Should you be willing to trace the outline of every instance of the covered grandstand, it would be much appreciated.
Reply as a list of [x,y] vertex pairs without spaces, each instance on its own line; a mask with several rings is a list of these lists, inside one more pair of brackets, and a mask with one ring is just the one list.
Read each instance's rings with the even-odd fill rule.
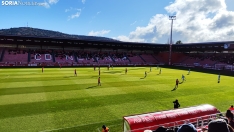
[[[169,52],[170,46],[167,44],[139,43],[129,42],[123,42],[111,39],[100,37],[94,37],[90,36],[82,37],[74,37],[74,35],[69,35],[45,30],[26,28],[14,28],[7,30],[0,30],[0,66],[56,66],[60,65],[67,66],[72,66],[113,65],[166,65],[170,64],[178,66],[193,67],[200,67],[212,69],[228,69],[233,70],[232,66],[234,62],[232,55],[234,48],[234,42],[218,42],[200,43],[178,44],[172,44],[171,62],[169,62]],[[29,30],[36,31],[23,34],[24,32]]]

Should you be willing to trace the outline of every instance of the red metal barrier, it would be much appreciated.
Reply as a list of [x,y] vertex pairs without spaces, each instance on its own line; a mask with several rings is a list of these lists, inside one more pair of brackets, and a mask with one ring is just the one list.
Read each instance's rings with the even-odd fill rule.
[[170,127],[179,126],[185,123],[186,122],[196,123],[198,119],[207,119],[212,117],[209,115],[220,113],[218,109],[211,105],[207,104],[203,105],[201,105],[193,107],[179,109],[164,111],[160,112],[150,113],[138,115],[129,116],[123,117],[124,122],[123,126],[124,132],[145,132],[143,131],[147,129],[151,130],[155,130],[159,127],[161,126]]

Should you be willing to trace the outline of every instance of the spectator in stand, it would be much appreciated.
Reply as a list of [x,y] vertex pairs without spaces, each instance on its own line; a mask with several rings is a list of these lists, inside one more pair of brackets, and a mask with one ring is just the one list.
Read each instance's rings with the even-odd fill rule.
[[229,132],[234,132],[234,130],[228,123],[228,119],[225,117],[221,117],[221,119],[224,119],[228,126]]
[[152,132],[166,132],[166,128],[162,126],[162,127],[157,128],[155,131]]
[[227,110],[226,115],[226,116],[228,120],[228,124],[233,128],[234,128],[234,123],[233,116],[234,118],[233,113],[229,110]]
[[229,109],[231,112],[234,111],[234,108],[232,104]]
[[173,100],[174,108],[175,109],[176,109],[180,107],[180,105],[177,99],[174,101]]
[[166,132],[174,132],[174,130],[168,129],[167,128]]
[[102,132],[109,132],[109,128],[104,125],[102,127]]
[[154,132],[151,130],[144,130],[144,132]]
[[174,130],[174,132],[177,132],[179,128],[180,127],[175,127]]
[[230,132],[228,128],[228,126],[226,122],[224,121],[226,120],[220,119],[216,119],[218,120],[214,120],[210,122],[209,121],[208,128],[208,132]]
[[190,123],[189,124],[185,124],[179,127],[178,131],[176,132],[197,132],[197,131],[194,125]]

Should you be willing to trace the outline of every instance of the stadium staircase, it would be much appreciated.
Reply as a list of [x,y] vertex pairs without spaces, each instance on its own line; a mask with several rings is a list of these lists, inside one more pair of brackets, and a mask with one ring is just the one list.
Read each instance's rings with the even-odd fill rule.
[[145,59],[142,59],[144,58],[140,55],[138,55],[142,60],[146,63]]
[[4,50],[3,48],[1,53],[0,51],[0,63],[2,61],[4,56],[5,51],[5,47]]
[[188,59],[190,58],[188,57],[186,57],[186,58],[179,62],[179,63],[183,63],[184,62]]
[[160,62],[153,54],[152,57],[156,60],[158,60],[156,61],[160,63]]
[[92,57],[94,60],[94,62],[98,62],[97,57],[96,59],[96,55],[93,55]]
[[55,60],[55,54],[53,49],[52,52],[53,62],[57,62]]
[[127,61],[128,59],[131,64],[131,61],[126,53],[124,53],[124,54],[127,59]]
[[28,62],[32,61],[31,60],[31,52],[29,48],[28,53]]
[[113,57],[109,52],[109,55],[112,61],[115,63],[115,59],[113,59]]
[[77,62],[78,62],[77,56],[76,55],[74,51],[73,50],[73,55],[76,63]]

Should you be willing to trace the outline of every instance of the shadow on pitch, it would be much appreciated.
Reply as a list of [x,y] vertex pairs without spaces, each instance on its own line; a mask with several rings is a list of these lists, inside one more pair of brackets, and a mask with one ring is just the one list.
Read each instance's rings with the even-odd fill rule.
[[91,76],[91,78],[96,78],[100,76],[98,76]]
[[135,70],[144,69],[146,68],[139,68],[133,67],[135,68],[131,68],[130,70]]
[[108,73],[113,74],[122,73],[122,71],[104,71],[104,73]]
[[175,91],[177,88],[174,87],[171,91]]
[[78,76],[64,76],[64,78],[76,77]]
[[86,89],[94,88],[98,86],[99,85],[96,85],[88,87]]

